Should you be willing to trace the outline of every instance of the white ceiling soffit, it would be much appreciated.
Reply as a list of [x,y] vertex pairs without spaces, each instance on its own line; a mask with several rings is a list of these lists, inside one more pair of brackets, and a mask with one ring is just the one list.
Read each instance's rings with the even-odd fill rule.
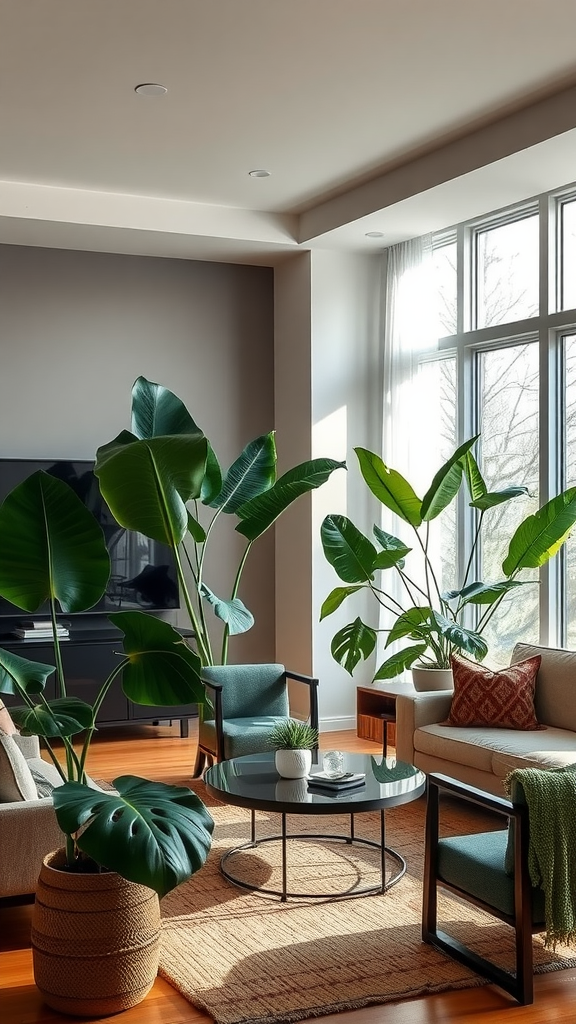
[[[29,0],[0,0],[0,241],[272,264],[301,247],[339,247],[367,251],[567,183],[576,178],[572,134],[576,129],[576,0],[483,0],[482,5],[453,0],[212,0]],[[168,88],[164,96],[142,97],[133,91],[141,82],[159,82]],[[253,168],[269,169],[268,178],[250,178]],[[383,239],[365,239],[368,230],[383,230]]]

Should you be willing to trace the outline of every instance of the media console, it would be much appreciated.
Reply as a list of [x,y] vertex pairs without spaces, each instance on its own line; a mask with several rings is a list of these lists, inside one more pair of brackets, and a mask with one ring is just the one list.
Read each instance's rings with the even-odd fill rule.
[[[76,627],[71,623],[69,638],[61,641],[61,649],[68,694],[93,704],[103,683],[118,662],[122,654],[122,633],[105,620],[88,626],[83,622]],[[197,704],[164,707],[138,705],[128,700],[121,687],[121,677],[117,677],[103,701],[96,721],[99,727],[133,724],[151,724],[160,720],[180,720],[180,734],[187,737],[189,719],[198,715]],[[44,639],[17,639],[7,631],[15,628],[13,624],[0,629],[0,647],[26,658],[48,664],[54,664],[53,646],[51,642]],[[48,679],[45,691],[47,699],[53,699],[56,695],[54,674]],[[6,694],[1,694],[7,706],[14,706],[22,702],[16,697]],[[183,636],[193,636],[192,631],[181,629]]]

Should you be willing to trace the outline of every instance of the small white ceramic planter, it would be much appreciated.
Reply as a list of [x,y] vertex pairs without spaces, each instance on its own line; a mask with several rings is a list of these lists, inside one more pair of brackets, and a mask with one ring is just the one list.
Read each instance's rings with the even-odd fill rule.
[[411,670],[414,688],[419,692],[435,690],[453,690],[453,674],[452,669],[445,669],[431,668],[423,666],[413,665]]
[[275,766],[278,773],[281,777],[289,779],[298,779],[305,778],[310,772],[312,761],[312,751],[308,749],[283,749],[275,751]]

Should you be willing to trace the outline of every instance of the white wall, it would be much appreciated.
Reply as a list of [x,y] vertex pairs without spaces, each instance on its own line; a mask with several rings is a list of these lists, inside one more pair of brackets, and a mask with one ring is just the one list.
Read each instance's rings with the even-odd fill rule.
[[276,632],[278,659],[296,669],[318,675],[321,728],[342,729],[355,727],[356,684],[372,680],[372,663],[359,666],[353,679],[331,658],[330,642],[335,631],[359,614],[375,614],[371,603],[355,598],[322,623],[318,622],[323,599],[340,582],[324,558],[320,538],[320,526],[325,514],[346,513],[363,531],[369,531],[377,513],[357,469],[353,447],[360,445],[381,451],[380,408],[382,390],[378,334],[380,290],[380,258],[323,251],[303,252],[275,270],[276,420],[283,453],[289,452],[291,464],[313,457],[328,456],[347,463],[350,470],[336,470],[327,483],[307,497],[300,499],[276,525]]
[[[273,273],[266,268],[15,246],[0,245],[0,455],[6,457],[53,458],[93,458],[97,447],[130,425],[131,386],[140,373],[176,392],[213,443],[223,465],[227,466],[250,439],[274,427]],[[256,616],[256,625],[247,635],[230,641],[230,660],[270,660],[274,655],[274,545],[272,532],[257,542],[247,568],[242,596]],[[216,592],[228,593],[240,541],[229,520],[221,533],[208,580]]]
[[312,501],[313,561],[312,599],[314,618],[313,656],[315,673],[320,677],[321,717],[324,728],[341,729],[355,727],[356,685],[370,683],[374,671],[373,660],[359,663],[352,677],[333,660],[330,650],[330,642],[335,632],[358,615],[369,622],[374,620],[373,599],[366,601],[363,595],[348,598],[338,611],[319,623],[321,604],[334,587],[343,584],[323,556],[319,529],[325,516],[334,513],[346,514],[365,534],[370,532],[377,513],[375,503],[359,473],[354,447],[361,446],[381,452],[381,414],[382,382],[378,335],[380,292],[380,258],[322,251],[312,253],[312,367],[313,457],[323,455],[346,461],[348,470],[335,472],[325,486],[314,492]]

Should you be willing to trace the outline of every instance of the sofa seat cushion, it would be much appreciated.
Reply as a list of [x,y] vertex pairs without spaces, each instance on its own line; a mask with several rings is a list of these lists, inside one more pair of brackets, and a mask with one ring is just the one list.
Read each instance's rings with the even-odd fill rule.
[[529,732],[496,728],[453,727],[435,724],[416,729],[414,736],[414,750],[430,756],[492,773],[503,779],[509,772],[518,767],[559,767],[576,762],[576,733],[569,730],[550,728],[536,732]]
[[512,771],[517,768],[533,767],[546,769],[564,767],[576,762],[576,733],[569,730],[553,728],[549,727],[545,732],[539,733],[534,745],[534,749],[530,750],[528,743],[523,751],[521,744],[512,749],[503,746],[500,750],[494,753],[492,763],[492,770],[498,777],[503,779]]

